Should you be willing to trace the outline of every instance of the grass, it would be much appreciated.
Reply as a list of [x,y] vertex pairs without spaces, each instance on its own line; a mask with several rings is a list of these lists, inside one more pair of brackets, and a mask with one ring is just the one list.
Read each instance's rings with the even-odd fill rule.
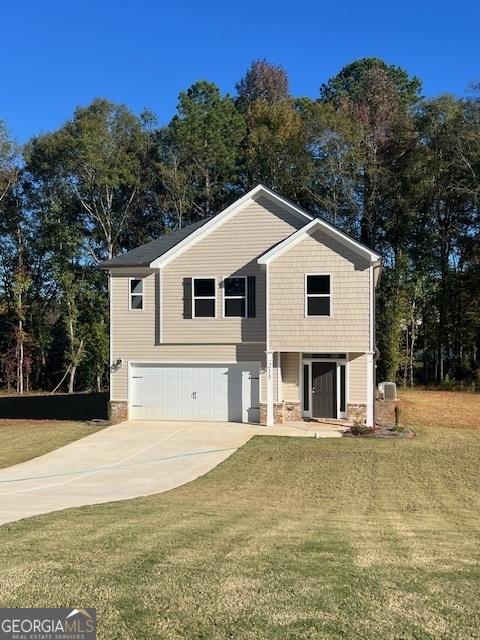
[[432,390],[400,390],[399,395],[401,402],[401,422],[413,426],[460,428],[480,428],[480,395],[476,393]]
[[[418,439],[391,441],[363,439],[325,440],[257,437],[209,474],[168,494],[46,515],[0,528],[0,600],[3,606],[96,606],[100,639],[249,639],[474,640],[480,636],[478,597],[480,546],[480,513],[478,461],[480,457],[480,434],[477,430],[416,425]],[[435,396],[438,400],[428,413],[437,412],[439,423],[444,419],[443,396]],[[457,410],[460,416],[465,394],[457,394]],[[417,396],[410,398],[412,415]]]
[[92,433],[99,427],[90,426],[83,422],[44,420],[10,420],[0,419],[0,468],[10,466],[44,454],[48,452]]

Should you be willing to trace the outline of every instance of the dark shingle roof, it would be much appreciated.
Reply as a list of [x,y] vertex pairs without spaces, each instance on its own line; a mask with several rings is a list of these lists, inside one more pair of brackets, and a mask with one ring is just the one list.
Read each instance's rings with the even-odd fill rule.
[[152,261],[161,256],[175,246],[209,221],[214,216],[210,216],[187,226],[160,237],[148,243],[135,248],[127,252],[114,257],[101,263],[100,268],[105,269],[109,269],[115,267],[148,267]]

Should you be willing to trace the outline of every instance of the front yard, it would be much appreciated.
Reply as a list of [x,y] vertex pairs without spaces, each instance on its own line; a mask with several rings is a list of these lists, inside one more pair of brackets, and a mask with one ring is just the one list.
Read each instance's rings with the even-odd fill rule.
[[[418,439],[393,441],[345,439],[326,440],[256,437],[208,475],[167,494],[120,503],[71,510],[0,527],[0,601],[3,606],[96,606],[100,638],[225,639],[359,639],[364,640],[477,639],[480,635],[478,588],[480,577],[480,473],[480,432],[470,422],[461,425],[467,394],[451,394],[446,404],[441,394],[426,401],[429,415],[437,418],[419,423],[425,396],[409,394],[402,417],[415,423]],[[479,395],[467,397],[476,407],[471,415],[480,413]],[[447,416],[447,404],[460,419],[453,424]]]
[[44,454],[94,432],[100,427],[90,426],[84,422],[75,421],[12,419],[0,419],[0,468],[10,466]]

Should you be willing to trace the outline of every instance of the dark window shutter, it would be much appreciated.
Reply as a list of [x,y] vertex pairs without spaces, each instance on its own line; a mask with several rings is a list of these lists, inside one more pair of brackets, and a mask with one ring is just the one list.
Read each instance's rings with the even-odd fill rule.
[[247,276],[247,308],[248,310],[247,317],[252,318],[256,317],[256,280],[255,276]]
[[183,319],[192,319],[192,278],[183,278]]

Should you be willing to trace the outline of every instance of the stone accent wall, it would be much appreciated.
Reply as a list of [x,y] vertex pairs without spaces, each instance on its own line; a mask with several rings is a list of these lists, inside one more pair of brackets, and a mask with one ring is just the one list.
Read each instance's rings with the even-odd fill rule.
[[[300,403],[290,402],[282,402],[280,403],[274,403],[273,407],[274,419],[274,424],[282,424],[286,422],[302,420],[301,413]],[[260,424],[266,424],[267,420],[267,407],[266,403],[260,403]]]
[[[279,424],[283,423],[284,419],[284,403],[274,403],[273,407],[274,419],[274,424]],[[267,407],[266,403],[260,403],[260,424],[266,425],[267,421]]]
[[126,420],[128,420],[128,405],[127,401],[110,401],[109,403],[108,410],[109,420],[112,424],[116,424]]
[[299,402],[284,402],[284,422],[298,421],[302,420],[301,406]]
[[375,405],[375,416],[376,424],[383,427],[395,426],[395,409],[399,404],[399,400],[387,400],[377,399]]
[[365,404],[348,404],[347,409],[347,417],[349,421],[355,422],[366,423],[366,415],[367,409]]

